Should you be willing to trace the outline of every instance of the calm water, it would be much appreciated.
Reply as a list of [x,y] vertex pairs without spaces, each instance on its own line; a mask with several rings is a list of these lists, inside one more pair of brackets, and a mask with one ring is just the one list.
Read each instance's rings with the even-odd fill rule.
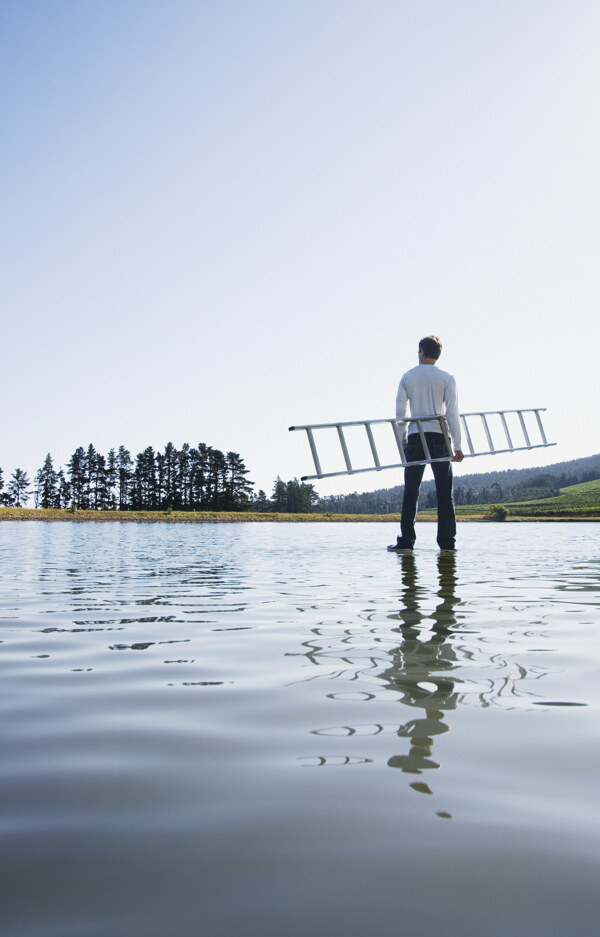
[[0,525],[0,668],[2,769],[0,779],[0,922],[7,937],[186,937],[239,934],[260,937],[403,935],[597,935],[600,867],[599,781],[600,761],[600,524],[460,525],[458,555],[438,555],[432,525],[421,525],[416,554],[402,557],[384,552],[397,533],[392,525],[230,525],[4,523]]

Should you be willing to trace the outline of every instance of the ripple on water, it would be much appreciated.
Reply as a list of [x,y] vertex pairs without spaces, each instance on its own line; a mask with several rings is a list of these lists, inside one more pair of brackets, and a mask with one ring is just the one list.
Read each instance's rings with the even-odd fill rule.
[[600,525],[534,525],[460,525],[460,553],[438,555],[431,525],[423,525],[414,555],[387,555],[390,525],[165,525],[0,524],[0,687],[3,770],[0,775],[3,911],[10,937],[196,936],[205,933],[360,935],[377,932],[432,933],[439,928],[467,937],[484,933],[592,934],[597,916],[598,812],[597,808]]

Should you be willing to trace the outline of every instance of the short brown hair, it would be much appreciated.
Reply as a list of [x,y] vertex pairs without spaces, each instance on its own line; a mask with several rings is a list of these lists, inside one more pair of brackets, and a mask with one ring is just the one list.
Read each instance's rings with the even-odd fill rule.
[[440,339],[434,335],[430,335],[420,340],[419,345],[419,349],[426,357],[436,359],[436,360],[441,356],[442,346]]

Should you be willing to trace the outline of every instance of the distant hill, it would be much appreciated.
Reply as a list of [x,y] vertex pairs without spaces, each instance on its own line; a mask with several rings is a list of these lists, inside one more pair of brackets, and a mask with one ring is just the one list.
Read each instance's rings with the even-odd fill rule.
[[509,508],[509,513],[514,516],[534,516],[540,514],[547,516],[565,516],[574,515],[581,516],[592,515],[596,516],[600,511],[600,479],[562,488],[560,494],[554,497],[511,504]]
[[[561,489],[582,484],[600,479],[600,453],[592,456],[552,464],[547,466],[478,473],[455,477],[454,490],[456,505],[501,503],[513,504],[559,497]],[[401,509],[403,486],[395,487],[368,492],[328,496],[320,499],[315,509],[321,512],[356,514],[375,514],[398,513]],[[433,480],[427,480],[421,485],[420,508],[424,509],[436,506],[435,487]]]

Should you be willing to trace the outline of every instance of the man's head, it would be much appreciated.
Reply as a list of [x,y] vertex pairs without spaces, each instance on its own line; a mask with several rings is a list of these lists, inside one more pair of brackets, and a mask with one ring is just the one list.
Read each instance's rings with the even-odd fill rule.
[[435,361],[441,356],[442,346],[440,339],[436,336],[430,335],[420,340],[419,345],[419,359],[421,362],[425,359],[429,359]]

